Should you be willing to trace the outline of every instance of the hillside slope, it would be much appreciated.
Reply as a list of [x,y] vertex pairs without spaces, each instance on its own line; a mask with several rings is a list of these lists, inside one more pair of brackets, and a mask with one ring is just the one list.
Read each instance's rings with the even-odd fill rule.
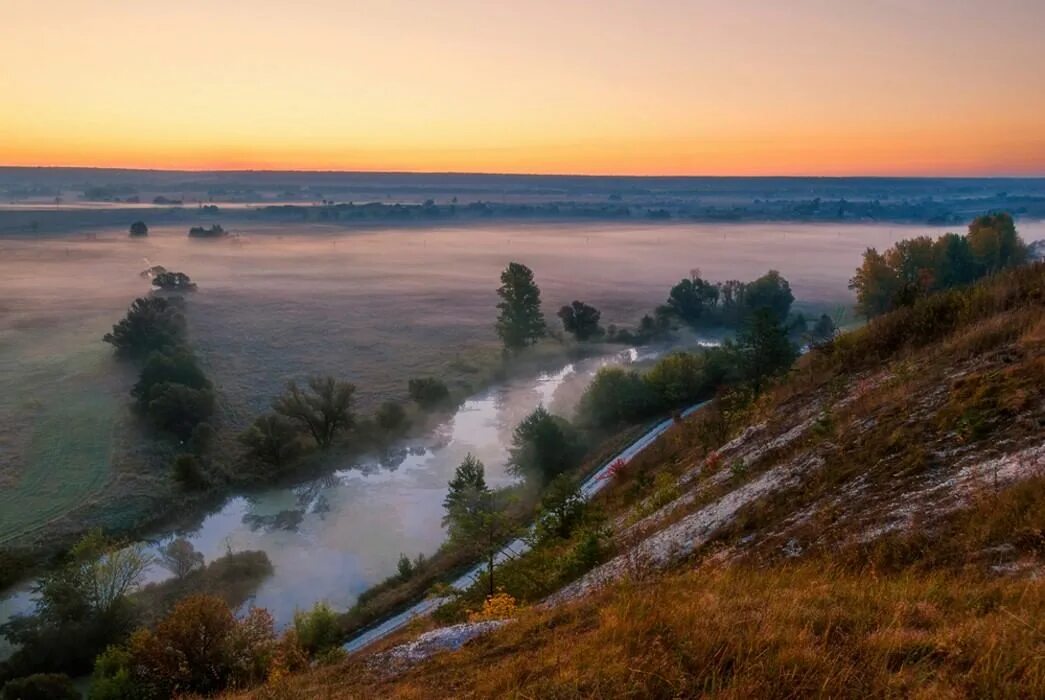
[[[600,564],[557,593],[516,613],[514,622],[502,625],[460,649],[396,665],[387,662],[400,656],[363,651],[340,664],[274,682],[256,694],[262,697],[542,697],[793,697],[798,696],[1045,697],[1045,264],[1040,263],[998,276],[971,288],[939,294],[881,318],[804,357],[788,377],[753,403],[732,395],[674,427],[659,443],[628,465],[600,500],[612,526],[612,552]],[[377,651],[416,636],[424,622]]]

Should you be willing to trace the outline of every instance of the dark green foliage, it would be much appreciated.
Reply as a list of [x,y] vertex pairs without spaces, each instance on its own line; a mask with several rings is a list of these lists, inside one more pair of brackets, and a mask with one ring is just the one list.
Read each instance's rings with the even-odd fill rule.
[[315,604],[310,611],[297,611],[294,616],[294,628],[297,634],[298,642],[308,655],[313,658],[339,645],[343,635],[338,616],[324,601]]
[[353,384],[337,380],[329,377],[313,377],[308,380],[308,391],[300,389],[295,382],[290,382],[285,393],[272,404],[275,412],[298,424],[301,428],[309,432],[319,447],[328,448],[339,433],[352,427],[354,420],[352,405],[355,388]]
[[194,454],[179,454],[174,459],[172,469],[175,480],[189,490],[198,490],[206,487],[208,482],[199,459]]
[[178,346],[184,342],[186,329],[185,320],[181,312],[182,306],[180,298],[145,297],[134,300],[125,317],[114,326],[112,331],[103,337],[104,341],[113,345],[119,353],[136,357],[144,357],[152,352]]
[[156,387],[163,384],[178,384],[195,389],[205,389],[211,386],[192,351],[184,346],[175,346],[151,353],[142,369],[139,379],[131,392],[143,407],[147,405]]
[[214,392],[208,387],[197,389],[177,383],[162,383],[151,387],[145,409],[147,414],[157,428],[170,432],[182,440],[187,440],[191,437],[196,426],[213,415],[215,404]]
[[86,535],[73,547],[60,565],[42,577],[35,587],[36,603],[33,614],[15,617],[0,627],[0,633],[10,642],[20,647],[0,668],[0,683],[13,678],[39,673],[64,672],[75,676],[89,671],[97,654],[109,644],[124,638],[136,623],[133,609],[126,596],[138,582],[149,561],[141,546],[124,547],[123,543],[108,540],[97,530]]
[[194,291],[197,287],[188,275],[180,272],[164,271],[155,275],[152,280],[152,285],[157,288],[166,291]]
[[546,334],[545,320],[541,311],[540,291],[535,282],[532,270],[524,265],[512,261],[501,274],[501,287],[496,291],[501,300],[497,305],[499,313],[496,325],[496,330],[506,349],[515,350],[531,345]]
[[822,345],[833,340],[837,332],[836,326],[833,320],[826,314],[822,314],[809,332],[810,344],[814,346]]
[[542,495],[537,521],[537,534],[540,539],[555,537],[563,539],[570,537],[576,527],[580,525],[584,517],[586,504],[575,481],[566,474],[560,474],[550,482]]
[[583,452],[576,432],[568,422],[539,406],[514,429],[512,441],[511,454],[508,469],[511,473],[539,485],[546,483],[566,470],[576,466]]
[[564,330],[573,335],[578,341],[585,341],[602,334],[602,330],[598,324],[602,313],[594,307],[576,300],[569,305],[563,306],[557,314],[562,321]]
[[719,290],[717,286],[702,279],[696,271],[689,278],[684,279],[671,288],[667,304],[683,322],[693,325],[700,321],[713,312],[719,296]]
[[448,401],[449,397],[449,390],[445,383],[435,377],[412,378],[408,382],[408,393],[411,399],[424,409],[430,410]]
[[457,469],[454,477],[449,483],[449,490],[444,502],[445,514],[442,522],[448,528],[451,542],[464,550],[483,555],[487,562],[487,573],[488,591],[491,596],[494,592],[494,558],[501,544],[515,533],[516,528],[502,510],[505,504],[486,486],[483,463],[469,454]]
[[140,237],[148,235],[148,227],[143,221],[139,220],[132,223],[129,229],[129,235],[133,237]]
[[790,367],[797,355],[796,350],[789,341],[787,331],[769,308],[763,308],[753,314],[745,331],[739,336],[736,347],[739,354],[739,359],[747,380],[751,382],[756,394],[760,392],[766,380],[785,371]]
[[386,401],[379,406],[375,413],[375,421],[378,427],[387,434],[392,434],[400,432],[407,427],[407,419],[405,410],[399,403],[392,401]]
[[747,316],[760,310],[768,309],[779,322],[783,322],[788,316],[794,297],[789,284],[776,270],[771,270],[763,276],[747,284],[743,292],[743,305],[749,312]]
[[76,690],[68,676],[64,674],[40,673],[6,682],[0,695],[1,700],[80,700],[81,694]]
[[578,414],[585,424],[600,427],[610,427],[644,418],[656,412],[659,407],[657,396],[637,372],[614,367],[607,367],[599,370],[592,382],[585,391],[578,408]]
[[191,227],[188,233],[188,236],[194,238],[220,238],[228,235],[228,233],[221,225],[215,224],[206,228],[201,226]]
[[240,435],[239,440],[247,449],[248,456],[257,461],[277,467],[284,465],[298,455],[301,447],[298,428],[288,419],[277,414],[266,414],[257,418],[250,427]]
[[657,398],[657,405],[665,407],[673,407],[691,403],[706,397],[713,392],[715,378],[710,376],[706,369],[706,357],[705,353],[681,352],[674,352],[659,360],[643,378]]

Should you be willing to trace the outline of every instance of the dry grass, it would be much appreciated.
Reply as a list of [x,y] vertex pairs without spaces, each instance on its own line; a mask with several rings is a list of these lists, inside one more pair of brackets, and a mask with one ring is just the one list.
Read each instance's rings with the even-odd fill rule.
[[932,573],[872,577],[818,561],[768,570],[743,567],[699,570],[667,577],[653,585],[621,584],[582,604],[556,610],[528,612],[517,622],[455,653],[439,656],[400,677],[388,679],[356,662],[304,676],[292,687],[260,691],[257,697],[316,698],[424,698],[447,697],[516,698],[673,698],[701,696],[725,698],[856,697],[921,697],[925,698],[1042,697],[1045,693],[1045,586],[1035,581],[1000,580]]

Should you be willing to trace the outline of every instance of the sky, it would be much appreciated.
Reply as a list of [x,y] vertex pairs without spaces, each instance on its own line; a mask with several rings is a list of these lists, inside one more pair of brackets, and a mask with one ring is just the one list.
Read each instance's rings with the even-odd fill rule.
[[1045,175],[1045,0],[761,0],[372,0],[0,0],[0,164],[193,169],[363,170],[681,175]]

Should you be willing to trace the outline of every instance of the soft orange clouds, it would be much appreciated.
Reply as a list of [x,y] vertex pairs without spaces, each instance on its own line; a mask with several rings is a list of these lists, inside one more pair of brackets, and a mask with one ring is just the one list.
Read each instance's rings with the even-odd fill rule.
[[1045,24],[1045,3],[1011,0],[991,3],[908,1],[837,3],[803,0],[788,3],[691,1],[578,3],[566,2],[495,3],[472,0],[254,2],[56,2],[44,9],[38,2],[7,0],[0,53],[0,163],[192,168],[256,168],[685,174],[1045,174],[1045,90],[1040,75],[1045,49],[1034,33]]

